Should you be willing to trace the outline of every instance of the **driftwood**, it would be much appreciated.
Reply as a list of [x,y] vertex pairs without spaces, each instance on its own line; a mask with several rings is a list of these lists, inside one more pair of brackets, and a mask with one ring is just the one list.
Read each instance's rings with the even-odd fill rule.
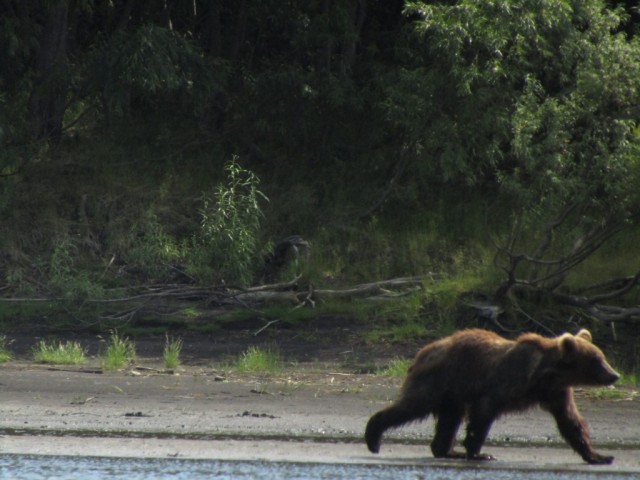
[[[385,299],[390,299],[400,297],[422,289],[422,281],[414,279],[396,279],[386,281],[364,284],[351,288],[341,290],[325,289],[320,289],[315,291],[315,297],[319,299],[348,299],[352,298]],[[398,293],[390,288],[403,288]]]
[[283,284],[267,285],[250,288],[234,293],[223,300],[224,304],[240,303],[252,305],[264,303],[282,303],[296,306],[309,305],[313,306],[318,301],[334,299],[345,299],[360,298],[381,299],[396,298],[410,293],[422,288],[424,277],[405,277],[358,285],[350,288],[340,289],[316,289],[311,286],[306,290],[299,291],[295,289],[297,280]]
[[[101,305],[112,311],[100,318],[112,320],[131,320],[142,310],[166,308],[179,302],[199,302],[209,307],[231,308],[235,307],[255,309],[266,304],[283,304],[293,308],[314,307],[319,300],[362,298],[379,300],[396,298],[414,292],[422,288],[424,277],[405,277],[358,285],[354,287],[342,289],[316,289],[311,285],[300,289],[300,276],[290,281],[244,288],[224,286],[210,287],[202,287],[190,285],[157,285],[145,287],[135,294],[104,299],[85,299],[80,302],[86,304]],[[72,299],[60,297],[34,297],[29,298],[0,298],[0,302],[14,303],[49,302],[78,302]]]

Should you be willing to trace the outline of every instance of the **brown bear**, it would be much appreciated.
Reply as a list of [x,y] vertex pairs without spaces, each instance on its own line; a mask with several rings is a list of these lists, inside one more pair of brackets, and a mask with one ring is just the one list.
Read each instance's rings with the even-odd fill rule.
[[[591,334],[583,329],[577,335],[565,334],[555,338],[547,338],[531,333],[523,334],[514,341],[505,339],[492,332],[479,329],[471,329],[461,331],[427,345],[418,352],[410,368],[399,398],[395,403],[373,415],[366,426],[365,438],[369,450],[375,454],[379,451],[382,435],[386,430],[416,420],[422,420],[432,413],[437,421],[435,435],[431,443],[431,449],[434,457],[465,458],[475,460],[491,460],[493,456],[479,454],[494,420],[504,413],[525,410],[538,404],[553,415],[561,434],[576,452],[589,464],[610,464],[614,457],[597,454],[592,447],[587,424],[578,411],[573,395],[572,386],[609,385],[619,380],[619,375],[607,362],[604,355],[591,341]],[[457,431],[466,417],[467,432],[463,444],[467,454],[456,452],[454,446]]]

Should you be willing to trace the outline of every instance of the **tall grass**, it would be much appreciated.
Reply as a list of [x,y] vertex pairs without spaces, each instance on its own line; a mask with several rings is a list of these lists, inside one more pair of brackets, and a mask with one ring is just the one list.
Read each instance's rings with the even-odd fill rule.
[[253,346],[247,349],[239,358],[236,365],[237,371],[248,373],[276,373],[282,369],[283,365],[280,353],[272,349],[265,349]]
[[120,337],[117,332],[113,331],[111,335],[106,350],[102,359],[102,365],[105,370],[116,370],[122,368],[136,360],[136,353],[135,344],[127,338]]
[[38,363],[57,364],[71,364],[76,365],[86,363],[86,350],[77,342],[70,341],[64,342],[49,342],[42,340],[36,344],[33,350],[33,360]]
[[5,335],[0,335],[0,363],[4,363],[9,362],[12,358],[12,354],[9,347],[10,342]]
[[182,339],[175,339],[170,337],[166,334],[165,341],[165,345],[163,353],[163,359],[165,367],[169,369],[174,369],[180,366],[180,355],[182,350],[183,344]]

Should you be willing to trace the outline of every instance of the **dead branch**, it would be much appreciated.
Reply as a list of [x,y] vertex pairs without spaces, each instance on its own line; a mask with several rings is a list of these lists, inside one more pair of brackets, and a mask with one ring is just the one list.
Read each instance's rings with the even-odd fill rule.
[[589,302],[594,304],[600,302],[613,299],[622,297],[627,293],[635,286],[640,282],[640,271],[636,275],[629,279],[625,285],[618,289],[607,293],[593,296],[588,299]]
[[265,330],[272,325],[277,323],[280,322],[280,319],[276,319],[276,320],[269,321],[268,323],[253,333],[253,336],[258,336],[261,332]]
[[[566,274],[593,254],[608,240],[624,228],[625,223],[615,218],[604,221],[592,228],[575,241],[572,247],[564,256],[553,258],[543,258],[553,246],[554,233],[568,218],[575,209],[576,205],[571,205],[566,208],[552,221],[547,224],[542,234],[542,239],[535,252],[531,255],[522,252],[514,253],[516,233],[512,232],[507,246],[502,247],[493,242],[497,249],[494,258],[494,264],[506,273],[507,279],[501,283],[495,294],[497,300],[503,299],[515,285],[535,288],[547,291],[555,291],[564,281]],[[528,267],[528,274],[516,275],[517,271],[522,271],[523,263]],[[506,258],[506,264],[500,265],[499,257]]]
[[250,287],[242,290],[243,293],[266,291],[273,291],[290,290],[297,286],[298,283],[302,276],[301,274],[296,276],[293,280],[287,282]]
[[319,289],[315,291],[316,296],[321,298],[326,297],[341,299],[339,298],[356,298],[376,296],[392,293],[389,290],[383,289],[380,285],[372,284],[367,285],[363,285],[353,288],[341,290]]
[[[308,292],[295,293],[301,276],[297,276],[291,281],[245,288],[213,287],[202,287],[178,285],[158,285],[145,287],[146,291],[132,295],[103,299],[84,299],[82,303],[103,304],[136,304],[140,302],[151,302],[155,300],[212,300],[221,304],[243,301],[261,301],[271,298],[278,300],[290,301],[298,297],[318,296],[340,298],[373,296],[378,295],[399,295],[393,289],[405,289],[400,295],[422,287],[423,282],[428,279],[434,279],[432,273],[427,277],[403,277],[358,285],[352,288],[340,289],[319,289],[309,286]],[[30,297],[18,298],[0,297],[0,302],[12,303],[53,302],[66,302],[75,300],[62,297]]]
[[254,306],[257,304],[272,303],[282,303],[296,305],[300,302],[295,291],[269,291],[261,290],[263,291],[249,292],[244,292],[233,294],[222,300],[221,304],[225,305],[240,304],[245,307]]
[[393,288],[405,288],[415,292],[416,288],[421,289],[424,281],[424,277],[403,277],[394,279],[358,285],[352,288],[338,290],[332,289],[315,289],[314,296],[321,299],[328,298],[357,298],[380,297],[395,297],[406,294],[404,292],[398,293],[391,290]]
[[530,278],[536,278],[537,276],[540,265],[538,261],[542,260],[552,246],[555,232],[565,221],[570,214],[577,207],[576,203],[569,205],[561,212],[557,218],[548,223],[543,234],[543,238],[532,258],[535,259]]
[[591,291],[608,291],[613,289],[620,290],[634,281],[636,282],[640,282],[639,275],[640,277],[640,272],[635,275],[619,278],[615,278],[607,280],[603,282],[598,283],[577,289],[577,293],[584,294]]
[[627,307],[623,307],[603,305],[596,303],[592,303],[590,299],[573,295],[563,294],[556,292],[551,292],[553,299],[561,304],[577,307],[599,320],[608,324],[615,323],[633,323],[640,320],[640,306]]
[[[290,304],[300,307],[304,305],[314,305],[318,300],[364,298],[394,298],[415,291],[423,286],[424,277],[405,277],[358,285],[352,288],[338,289],[316,289],[310,286],[308,291],[292,291],[298,282],[291,282],[269,286],[256,287],[236,292],[228,295],[223,300],[223,304],[231,304],[235,302],[251,305],[267,303],[281,303]],[[282,290],[283,285],[287,285],[292,288],[286,291]],[[396,292],[390,289],[405,289],[401,292]]]

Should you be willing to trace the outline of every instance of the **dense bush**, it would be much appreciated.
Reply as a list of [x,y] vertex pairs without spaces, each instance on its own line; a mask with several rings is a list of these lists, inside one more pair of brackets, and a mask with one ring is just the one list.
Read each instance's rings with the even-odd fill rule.
[[[242,2],[233,1],[178,3],[159,8],[150,2],[28,2],[9,0],[0,7],[0,213],[6,228],[0,241],[3,281],[8,295],[43,294],[82,299],[104,297],[110,288],[178,281],[248,285],[256,276],[265,246],[296,233],[311,241],[313,251],[309,273],[315,282],[342,282],[434,271],[467,276],[450,290],[484,290],[490,298],[505,300],[516,288],[530,288],[559,296],[577,267],[589,277],[584,261],[594,259],[613,237],[637,228],[640,185],[640,65],[637,12],[626,2],[595,0],[416,1]],[[614,242],[607,252],[617,259],[608,274],[624,279],[640,270],[634,253]]]

